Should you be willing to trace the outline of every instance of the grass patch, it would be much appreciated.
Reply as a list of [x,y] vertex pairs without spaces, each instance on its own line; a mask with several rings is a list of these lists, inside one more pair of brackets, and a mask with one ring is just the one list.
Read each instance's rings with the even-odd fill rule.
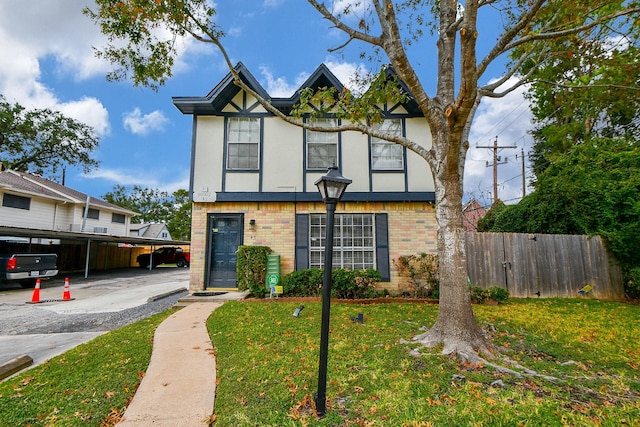
[[[495,343],[508,348],[510,357],[523,365],[563,381],[554,383],[538,378],[504,376],[484,367],[459,364],[457,360],[439,355],[437,349],[418,358],[408,355],[417,346],[406,342],[435,321],[438,306],[419,304],[390,304],[370,305],[332,304],[327,393],[327,415],[321,421],[314,417],[313,395],[316,391],[321,311],[321,303],[307,303],[299,318],[291,316],[298,303],[274,302],[229,302],[212,313],[208,325],[217,356],[219,382],[216,400],[216,426],[416,426],[445,425],[538,426],[555,425],[592,426],[640,426],[640,341],[638,337],[640,306],[597,301],[596,300],[515,300],[500,306],[473,306],[478,320],[490,332]],[[364,313],[364,325],[351,321],[359,312]]]
[[98,337],[19,375],[0,383],[0,426],[112,426],[119,420],[145,373],[151,356],[153,336],[158,325],[175,310],[169,310]]

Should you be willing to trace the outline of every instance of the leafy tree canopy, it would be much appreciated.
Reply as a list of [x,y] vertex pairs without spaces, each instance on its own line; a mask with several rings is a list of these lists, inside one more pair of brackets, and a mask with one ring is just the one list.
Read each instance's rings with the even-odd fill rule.
[[105,194],[103,198],[110,203],[126,208],[139,214],[131,219],[133,223],[166,223],[172,237],[177,240],[189,240],[191,228],[191,203],[188,196],[188,191],[183,189],[177,190],[171,194],[167,192],[156,189],[145,188],[135,185],[131,188],[115,184],[113,191]]
[[98,147],[99,141],[93,129],[89,126],[66,116],[59,112],[48,109],[37,109],[29,110],[18,104],[10,104],[0,94],[0,160],[5,168],[45,175],[54,175],[66,165],[81,165],[86,173],[99,165],[91,156],[92,152]]
[[[557,153],[568,153],[574,146],[596,138],[615,138],[640,139],[640,52],[638,48],[638,33],[640,27],[636,25],[627,34],[600,40],[571,37],[553,46],[553,60],[533,72],[533,81],[526,95],[531,103],[535,126],[533,131],[534,145],[532,156],[535,176],[539,175],[550,163],[550,157]],[[584,58],[584,52],[588,53],[589,61]]]

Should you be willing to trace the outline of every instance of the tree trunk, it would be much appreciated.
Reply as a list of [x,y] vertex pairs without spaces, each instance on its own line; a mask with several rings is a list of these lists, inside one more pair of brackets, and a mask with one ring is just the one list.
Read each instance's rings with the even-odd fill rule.
[[[448,155],[440,156],[436,154],[439,159],[444,158],[439,169],[434,172],[434,179],[436,194],[436,203],[437,239],[439,259],[440,293],[438,317],[434,325],[425,333],[412,338],[429,347],[444,344],[442,354],[456,354],[467,360],[477,360],[479,352],[490,358],[493,346],[485,336],[473,315],[467,278],[466,244],[463,223],[462,198],[463,194],[459,162],[464,160],[465,153],[449,149]],[[451,144],[455,147],[460,144]]]

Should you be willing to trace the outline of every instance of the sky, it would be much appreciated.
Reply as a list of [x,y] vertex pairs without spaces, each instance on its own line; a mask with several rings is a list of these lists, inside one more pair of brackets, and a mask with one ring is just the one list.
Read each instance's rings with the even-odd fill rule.
[[[156,92],[148,88],[134,87],[131,82],[107,82],[105,75],[113,66],[96,58],[93,47],[105,46],[106,38],[92,21],[81,13],[84,6],[96,7],[91,0],[0,0],[0,91],[10,103],[16,102],[27,108],[51,108],[93,127],[101,141],[93,156],[100,162],[99,168],[86,175],[81,169],[70,168],[66,170],[65,185],[95,197],[101,197],[118,185],[130,187],[134,185],[171,192],[188,187],[192,124],[191,116],[182,115],[172,104],[172,96],[205,96],[228,72],[222,56],[211,47],[190,39],[178,40],[180,53],[172,78]],[[351,44],[341,51],[331,53],[328,49],[341,45],[346,39],[303,0],[216,0],[216,21],[226,32],[223,42],[234,63],[242,61],[272,97],[289,97],[322,62],[347,86],[354,71],[372,66],[359,56],[361,45]],[[522,152],[526,156],[531,148],[531,115],[521,89],[504,98],[484,100],[477,112],[471,132],[465,172],[465,201],[475,197],[487,208],[493,200],[493,150],[481,147],[493,146],[496,138],[499,146],[514,146],[518,148],[499,150],[498,196],[507,203],[516,203],[522,196]],[[433,41],[426,39],[410,48],[420,77],[426,82],[432,82],[435,69]],[[490,48],[483,40],[495,41],[495,35],[482,36],[497,29],[499,17],[486,16],[480,29],[479,54]],[[481,83],[486,83],[500,76],[500,66],[494,67]],[[532,177],[526,160],[526,182]]]

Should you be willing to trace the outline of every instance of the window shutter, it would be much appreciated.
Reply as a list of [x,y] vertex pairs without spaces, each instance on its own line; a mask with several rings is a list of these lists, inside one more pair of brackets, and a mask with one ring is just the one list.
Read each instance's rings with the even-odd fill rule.
[[296,214],[295,225],[295,270],[302,270],[309,268],[309,214]]
[[388,231],[388,214],[384,213],[375,213],[376,239],[376,267],[382,277],[382,282],[390,282],[390,263],[389,254]]

